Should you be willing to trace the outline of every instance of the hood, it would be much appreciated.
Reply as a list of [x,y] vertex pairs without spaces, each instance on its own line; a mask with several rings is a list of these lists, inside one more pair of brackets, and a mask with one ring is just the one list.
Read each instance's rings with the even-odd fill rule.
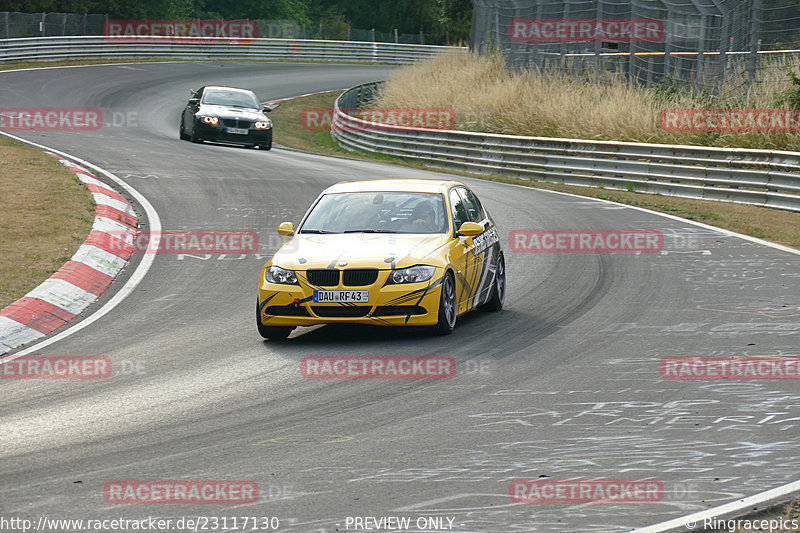
[[402,268],[426,263],[426,258],[447,243],[447,235],[441,234],[422,235],[416,234],[331,234],[327,235],[305,234],[297,234],[294,238],[280,249],[273,258],[273,264],[290,270],[303,270],[319,268],[376,268],[381,269]]
[[254,122],[255,121],[263,121],[267,119],[266,115],[260,111],[250,108],[245,108],[203,104],[200,108],[199,112],[202,114],[216,115],[222,118],[237,118]]

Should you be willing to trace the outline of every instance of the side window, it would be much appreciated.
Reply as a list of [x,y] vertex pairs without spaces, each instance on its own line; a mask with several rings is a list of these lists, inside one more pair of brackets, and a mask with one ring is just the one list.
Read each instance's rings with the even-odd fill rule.
[[462,188],[458,189],[464,198],[465,207],[469,217],[469,221],[473,222],[480,223],[485,219],[485,215],[479,201],[472,191]]
[[450,200],[454,223],[454,228],[456,232],[463,222],[469,221],[469,215],[464,201],[456,188],[450,190]]

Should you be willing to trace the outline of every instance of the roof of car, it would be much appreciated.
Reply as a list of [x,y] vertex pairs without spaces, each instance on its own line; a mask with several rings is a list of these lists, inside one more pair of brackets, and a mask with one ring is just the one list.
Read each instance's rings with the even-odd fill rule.
[[443,193],[452,185],[463,185],[462,183],[450,180],[426,179],[372,179],[370,180],[348,181],[338,183],[326,189],[323,193],[366,192],[390,192],[394,191],[409,192]]

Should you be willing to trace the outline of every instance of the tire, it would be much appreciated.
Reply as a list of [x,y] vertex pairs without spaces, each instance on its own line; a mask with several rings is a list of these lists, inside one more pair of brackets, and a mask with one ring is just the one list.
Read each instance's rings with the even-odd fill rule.
[[190,136],[190,141],[193,143],[203,143],[202,139],[198,136],[196,131],[196,127],[193,126]]
[[481,307],[488,311],[498,311],[502,309],[506,293],[506,277],[504,259],[502,252],[499,257],[496,271],[495,282],[493,285],[491,298]]
[[270,131],[270,134],[265,144],[259,144],[259,149],[264,150],[271,150],[272,144],[272,135]]
[[266,339],[279,340],[283,340],[287,338],[295,328],[288,326],[266,326],[261,323],[260,310],[258,299],[257,298],[256,313],[256,322],[258,331],[261,336]]
[[445,275],[442,284],[438,315],[438,322],[433,328],[434,332],[439,335],[449,335],[455,328],[457,316],[457,309],[455,283],[453,273],[449,271]]
[[181,119],[179,130],[179,138],[182,140],[189,140],[190,136],[185,133],[184,121]]

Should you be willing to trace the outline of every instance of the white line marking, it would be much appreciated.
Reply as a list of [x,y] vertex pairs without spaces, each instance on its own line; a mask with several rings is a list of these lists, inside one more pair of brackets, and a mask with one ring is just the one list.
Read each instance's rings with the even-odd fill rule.
[[662,533],[672,530],[692,531],[702,527],[703,520],[716,518],[721,520],[724,515],[757,505],[769,500],[776,499],[790,493],[800,491],[800,480],[779,487],[723,505],[643,528],[636,529],[631,533]]
[[[185,63],[186,61],[175,60],[177,61],[148,61],[124,63],[114,63],[102,64],[104,63],[95,64],[51,66],[45,67],[32,67],[16,69],[0,70],[0,74],[11,72],[19,72],[39,70],[44,70],[66,68],[80,68],[104,66],[140,65],[143,64],[157,64],[180,63]],[[205,62],[207,61],[198,61],[198,63]],[[81,161],[77,159],[73,159],[76,161]]]
[[[737,238],[800,256],[800,249],[798,249],[746,235],[738,233],[722,228],[698,222],[672,215],[636,206],[629,205],[604,199],[594,198],[582,196],[576,194],[539,188],[516,184],[499,182],[493,182],[502,184],[556,194],[585,199],[589,198],[593,201],[622,206],[626,208],[632,209],[667,218],[699,227],[719,232],[725,235]],[[479,180],[481,178],[471,178]]]

